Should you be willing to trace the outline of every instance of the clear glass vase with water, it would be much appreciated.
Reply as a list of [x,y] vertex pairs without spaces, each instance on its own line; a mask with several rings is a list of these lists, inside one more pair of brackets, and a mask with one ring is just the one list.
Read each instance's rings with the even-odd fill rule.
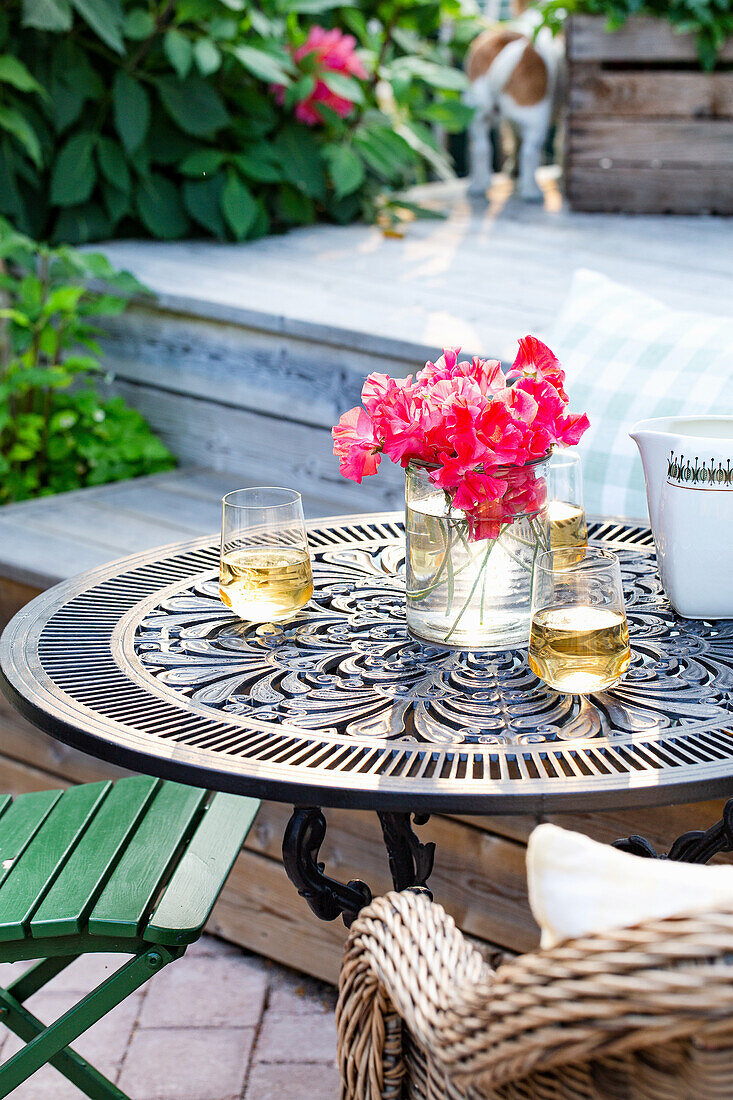
[[533,566],[539,554],[549,548],[546,483],[548,459],[543,458],[523,467],[494,467],[491,474],[508,484],[503,499],[469,512],[453,508],[449,494],[434,485],[427,466],[411,463],[406,472],[406,590],[407,624],[410,634],[423,641],[461,649],[498,650],[528,646],[530,632]]

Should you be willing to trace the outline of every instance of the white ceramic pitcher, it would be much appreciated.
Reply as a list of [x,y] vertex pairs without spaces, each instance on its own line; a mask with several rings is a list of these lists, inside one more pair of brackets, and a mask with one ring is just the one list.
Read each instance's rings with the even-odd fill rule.
[[686,416],[644,420],[635,425],[630,434],[639,447],[644,470],[649,510],[663,586],[672,606],[682,617],[708,619],[733,618],[733,416]]

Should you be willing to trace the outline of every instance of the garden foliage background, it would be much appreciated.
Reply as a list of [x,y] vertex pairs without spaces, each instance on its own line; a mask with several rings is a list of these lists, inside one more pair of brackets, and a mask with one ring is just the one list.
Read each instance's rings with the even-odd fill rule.
[[465,79],[459,65],[478,24],[468,0],[256,0],[5,0],[0,17],[0,210],[24,233],[54,242],[77,243],[124,235],[147,235],[164,239],[203,235],[240,240],[323,218],[339,222],[376,215],[395,190],[451,170],[435,136],[435,123],[450,133],[463,130],[471,114],[461,100]]

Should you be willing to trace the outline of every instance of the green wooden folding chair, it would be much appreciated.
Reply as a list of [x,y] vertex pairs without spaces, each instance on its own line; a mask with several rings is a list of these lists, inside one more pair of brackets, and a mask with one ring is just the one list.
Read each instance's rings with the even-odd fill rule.
[[[0,1067],[0,1097],[5,1097],[42,1066],[49,1063],[93,1100],[127,1100],[124,1093],[70,1048],[69,1044],[160,970],[184,954],[187,946],[198,939],[260,806],[256,799],[217,794],[141,776],[110,783],[87,784],[64,791],[45,791],[16,797],[0,796],[0,962],[40,960],[6,989],[0,989],[0,1020],[28,1044]],[[25,1001],[78,957],[88,952],[119,952],[133,957],[54,1023],[46,1026],[23,1006]]]

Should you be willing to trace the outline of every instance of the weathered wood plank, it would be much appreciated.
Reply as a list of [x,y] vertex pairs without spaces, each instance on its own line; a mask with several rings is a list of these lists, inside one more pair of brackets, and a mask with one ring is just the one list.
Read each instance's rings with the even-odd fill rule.
[[601,117],[715,118],[733,118],[733,72],[704,73],[700,72],[644,70],[605,70],[595,63],[580,63],[572,65],[568,91],[568,107],[573,120],[586,116]]
[[[436,860],[430,887],[463,929],[478,938],[518,951],[527,949],[537,943],[538,931],[528,907],[526,884],[524,846],[455,820],[438,815],[418,831],[421,839],[436,842]],[[327,810],[328,831],[321,853],[329,873],[344,881],[362,877],[376,895],[392,888],[379,822],[376,813],[335,810]],[[291,812],[290,806],[264,802],[245,845],[249,849],[279,861],[283,834]]]
[[[699,62],[694,35],[678,35],[668,21],[651,17],[636,17],[629,19],[623,27],[612,32],[606,31],[606,20],[602,17],[579,15],[571,18],[567,27],[567,42],[568,56],[573,60],[592,60],[608,62],[651,61]],[[719,57],[721,61],[733,61],[733,40],[729,40]]]
[[[616,840],[636,833],[646,836],[659,851],[666,851],[677,837],[688,831],[708,828],[721,818],[725,800],[712,801],[642,809],[548,815],[544,818],[518,815],[474,817],[457,815],[454,820],[525,844],[534,826],[541,820],[548,820],[564,828],[579,831],[603,843],[612,843]],[[733,863],[733,854],[719,858]]]
[[[15,712],[8,701],[0,694],[0,772],[7,762],[12,761],[30,765],[47,775],[46,786],[52,786],[57,779],[76,783],[92,782],[108,778],[119,778],[129,773],[120,768],[87,755],[56,740],[39,730]],[[11,790],[9,786],[2,787],[0,782],[0,789]]]
[[410,373],[421,359],[365,354],[356,338],[348,348],[278,335],[240,325],[198,321],[192,318],[138,305],[123,316],[106,322],[105,368],[122,379],[190,395],[225,405],[267,411],[270,415],[330,429],[342,411],[358,403],[363,380],[371,372],[377,370],[398,376]]
[[404,499],[404,479],[401,469],[386,462],[378,478],[366,479],[360,486],[341,477],[333,451],[333,442],[329,430],[275,418],[264,412],[257,413],[154,388],[134,385],[118,380],[113,388],[142,412],[169,447],[191,464],[212,466],[216,469],[241,472],[254,483],[290,485],[332,503],[331,511],[364,511],[398,508]]
[[716,167],[733,169],[733,121],[704,119],[695,120],[675,119],[660,119],[638,120],[632,124],[623,119],[571,118],[568,133],[568,150],[572,166],[580,166],[605,168],[631,166],[637,170],[686,167],[707,169]]
[[574,164],[568,168],[566,179],[566,193],[575,211],[611,213],[615,211],[640,215],[655,213],[733,214],[733,169],[674,168],[660,169],[615,166],[611,169]]

